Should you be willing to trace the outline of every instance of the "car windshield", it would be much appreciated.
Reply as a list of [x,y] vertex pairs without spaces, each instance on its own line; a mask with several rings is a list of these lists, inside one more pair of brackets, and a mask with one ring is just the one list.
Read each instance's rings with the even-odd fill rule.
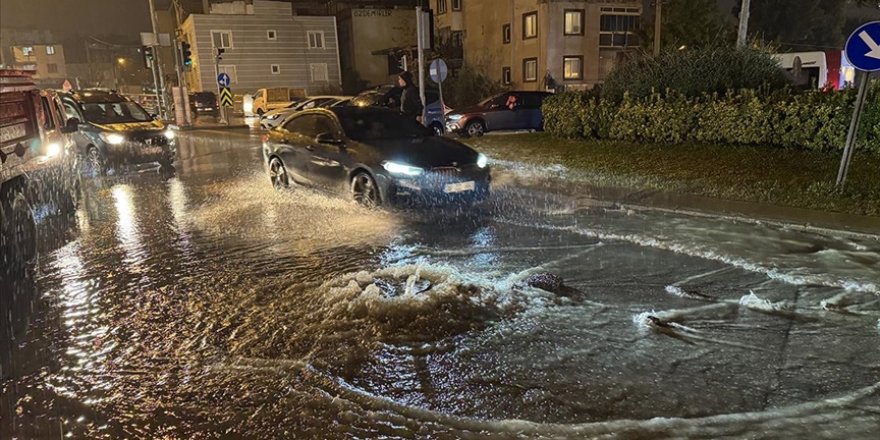
[[126,101],[124,102],[92,103],[86,103],[83,108],[84,116],[87,121],[99,124],[130,123],[131,122],[147,122],[153,119],[141,106],[134,102]]
[[503,101],[506,95],[502,94],[503,95],[496,95],[488,98],[478,104],[481,107],[490,107],[493,105],[497,105],[499,106],[505,103],[501,101]]
[[340,114],[339,118],[346,135],[353,140],[360,141],[387,139],[418,138],[430,136],[432,131],[419,124],[413,119],[392,111],[382,112],[355,112]]

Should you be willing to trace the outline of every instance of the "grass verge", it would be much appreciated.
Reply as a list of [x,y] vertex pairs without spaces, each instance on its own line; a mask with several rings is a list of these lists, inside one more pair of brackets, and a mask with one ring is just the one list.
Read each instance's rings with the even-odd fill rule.
[[844,191],[836,190],[834,184],[840,160],[840,153],[757,147],[686,144],[667,145],[653,144],[635,144],[617,141],[592,141],[559,139],[543,133],[490,136],[463,140],[468,144],[493,158],[539,165],[562,165],[594,185],[645,190],[655,190],[734,200],[861,215],[880,216],[880,156],[862,152],[855,152]]

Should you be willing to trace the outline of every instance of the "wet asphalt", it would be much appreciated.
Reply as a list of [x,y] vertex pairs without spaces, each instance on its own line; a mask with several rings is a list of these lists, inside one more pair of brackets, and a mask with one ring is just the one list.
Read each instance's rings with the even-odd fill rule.
[[553,189],[563,185],[541,169],[497,163],[492,200],[469,209],[367,210],[342,197],[299,188],[279,193],[272,188],[261,164],[259,134],[241,130],[198,130],[181,135],[179,159],[171,172],[148,166],[118,170],[105,177],[83,177],[79,211],[60,218],[40,217],[40,261],[34,277],[4,281],[2,296],[0,438],[272,439],[277,438],[874,438],[880,425],[880,236],[650,209],[631,209]]

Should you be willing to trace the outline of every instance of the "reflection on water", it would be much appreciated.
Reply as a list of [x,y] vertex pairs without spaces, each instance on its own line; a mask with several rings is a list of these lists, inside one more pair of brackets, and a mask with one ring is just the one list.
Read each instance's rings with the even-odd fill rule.
[[[174,439],[205,438],[463,438],[750,437],[870,438],[880,412],[880,351],[864,349],[879,343],[880,302],[864,281],[875,276],[880,247],[873,238],[837,237],[708,219],[591,209],[579,211],[531,188],[498,189],[495,203],[466,214],[383,212],[362,209],[349,201],[300,188],[277,194],[252,158],[258,148],[190,138],[178,175],[167,179],[151,173],[116,176],[90,182],[78,215],[81,231],[76,240],[42,258],[43,274],[28,297],[42,299],[42,309],[15,305],[16,319],[33,322],[8,351],[22,367],[4,385],[1,416],[22,426],[45,420],[57,427],[46,437]],[[525,277],[545,271],[562,277],[564,286],[551,292],[528,285]],[[810,274],[811,283],[789,274]]]

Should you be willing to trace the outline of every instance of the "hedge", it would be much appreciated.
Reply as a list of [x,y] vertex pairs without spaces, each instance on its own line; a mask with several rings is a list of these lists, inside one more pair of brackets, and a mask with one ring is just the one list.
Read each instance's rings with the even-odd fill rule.
[[[804,148],[814,150],[835,150],[843,147],[852,113],[855,90],[838,92],[812,92],[797,94],[786,91],[769,95],[748,91],[719,95],[714,93],[692,98],[670,90],[662,94],[655,92],[643,98],[636,98],[626,93],[620,103],[588,92],[568,92],[555,95],[545,100],[543,107],[546,130],[553,135],[570,138],[607,139],[640,142],[673,143],[692,141],[707,143],[755,145]],[[870,90],[858,140],[858,148],[880,153],[880,82],[875,82]]]
[[698,97],[706,93],[724,93],[728,91],[745,89],[771,91],[785,88],[788,83],[783,69],[768,51],[749,47],[732,47],[724,46],[689,50],[664,52],[657,57],[637,57],[626,62],[614,69],[604,81],[602,92],[603,96],[618,103],[627,93],[632,97],[642,98],[650,96],[655,92],[675,91],[689,97]]

